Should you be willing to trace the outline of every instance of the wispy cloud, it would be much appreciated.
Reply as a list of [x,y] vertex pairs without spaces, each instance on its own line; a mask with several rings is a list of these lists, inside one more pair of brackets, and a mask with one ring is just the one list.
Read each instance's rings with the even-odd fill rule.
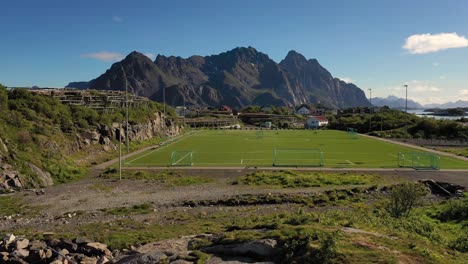
[[149,58],[154,61],[156,57],[156,55],[152,53],[145,53],[143,54]]
[[101,61],[108,62],[112,62],[122,60],[124,57],[124,55],[120,53],[109,52],[105,51],[101,51],[101,52],[94,53],[82,54],[81,57],[88,58],[96,59]]
[[433,62],[432,65],[434,67],[438,67],[440,64],[437,62]]
[[456,33],[441,33],[437,34],[419,34],[413,35],[407,38],[403,48],[407,50],[412,54],[422,54],[434,52],[452,48],[459,48],[468,47],[468,39],[463,36],[460,36]]
[[[414,80],[407,82],[404,84],[408,85],[408,92],[414,93],[429,92],[437,92],[441,91],[441,89],[427,81],[423,81]],[[390,87],[391,90],[396,91],[402,91],[406,89],[405,87],[401,86],[393,86],[395,87]]]
[[123,22],[123,18],[118,16],[113,16],[112,19],[112,21],[118,23]]
[[355,81],[351,78],[349,77],[338,77],[339,79],[347,83],[351,83]]

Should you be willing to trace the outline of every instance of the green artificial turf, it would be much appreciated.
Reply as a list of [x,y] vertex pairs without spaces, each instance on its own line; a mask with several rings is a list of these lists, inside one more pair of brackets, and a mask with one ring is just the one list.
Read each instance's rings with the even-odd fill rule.
[[[157,148],[125,160],[124,165],[129,167],[148,166],[170,166],[172,162],[176,166],[190,165],[194,166],[221,167],[272,166],[274,161],[274,149],[302,150],[306,159],[317,155],[312,153],[319,148],[323,153],[323,166],[331,168],[398,168],[397,157],[399,152],[421,152],[421,151],[361,136],[354,136],[342,131],[328,130],[268,130],[260,132],[253,130],[199,130],[183,136]],[[453,158],[440,156],[440,169],[468,169],[468,162]],[[297,160],[299,166],[307,165],[307,162]],[[171,161],[171,156],[174,151],[181,151],[175,155]],[[318,161],[311,161],[309,165],[316,165]],[[295,158],[299,156],[293,152],[290,156]],[[310,149],[312,154],[308,154],[304,149]],[[289,155],[283,151],[282,155],[287,157]],[[288,162],[294,165],[294,160],[289,160]]]

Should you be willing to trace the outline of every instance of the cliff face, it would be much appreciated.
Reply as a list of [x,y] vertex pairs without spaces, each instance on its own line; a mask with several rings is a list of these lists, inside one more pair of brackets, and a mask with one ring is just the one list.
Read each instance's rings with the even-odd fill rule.
[[[122,135],[122,141],[125,142],[126,130],[125,126],[121,128],[119,124],[115,123],[112,126],[100,125],[92,129],[88,129],[82,132],[71,135],[64,135],[62,142],[58,142],[48,138],[44,138],[38,143],[44,151],[53,152],[54,156],[50,158],[61,159],[77,152],[86,152],[87,154],[83,160],[74,162],[80,162],[91,163],[97,155],[101,153],[116,150],[118,146],[117,142],[120,134]],[[25,165],[27,172],[19,172],[25,170],[18,167],[21,162],[15,152],[15,146],[9,147],[8,141],[0,137],[0,193],[13,191],[24,188],[39,188],[48,186],[54,184],[54,176],[39,164],[28,162]],[[143,123],[135,124],[130,124],[128,128],[128,135],[130,142],[135,141],[139,141],[151,139],[156,137],[173,136],[180,134],[182,128],[166,119],[159,113],[155,113],[154,117]]]
[[196,105],[209,106],[228,105],[234,107],[241,107],[249,105],[298,105],[304,103],[324,103],[330,106],[340,108],[369,105],[363,91],[353,84],[348,84],[335,78],[314,59],[308,60],[300,54],[294,51],[289,52],[285,59],[278,64],[262,53],[251,47],[246,48],[237,48],[217,55],[207,56],[193,56],[187,59],[172,56],[168,57],[159,55],[154,62],[142,54],[135,52],[130,53],[125,59],[112,65],[113,66],[97,79],[90,81],[90,89],[119,90],[125,90],[125,84],[130,91],[162,103],[165,94],[166,103],[173,105]]

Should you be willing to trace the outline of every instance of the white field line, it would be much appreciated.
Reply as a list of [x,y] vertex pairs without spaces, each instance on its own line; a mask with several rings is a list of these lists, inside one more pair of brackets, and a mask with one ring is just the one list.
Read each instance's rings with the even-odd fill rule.
[[242,166],[243,162],[243,159],[241,159],[240,163]]
[[[168,146],[175,142],[178,142],[184,139],[188,136],[195,134],[195,132],[189,132],[182,137],[176,140],[177,141],[172,140],[171,139],[170,144],[165,144],[159,147],[158,147],[152,151],[149,152],[145,154],[134,159],[124,163],[125,164],[130,164],[135,161],[140,159],[151,154]],[[166,141],[165,143],[167,143]]]
[[344,160],[347,162],[351,165],[356,165],[356,164],[348,160]]
[[[415,161],[404,158],[402,159],[419,165],[424,166],[425,166],[425,165]],[[388,155],[393,156],[399,158],[398,156],[393,154],[390,154]]]
[[175,165],[186,157],[192,153],[188,153],[176,162],[171,165]]

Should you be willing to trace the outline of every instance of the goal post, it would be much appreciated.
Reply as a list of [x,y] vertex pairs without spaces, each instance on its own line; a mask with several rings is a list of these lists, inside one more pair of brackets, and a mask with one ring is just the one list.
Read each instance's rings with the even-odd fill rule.
[[347,130],[347,132],[350,138],[355,139],[356,139],[358,138],[358,134],[357,129],[348,127]]
[[290,167],[319,167],[324,166],[323,151],[320,149],[282,149],[274,148],[273,166]]
[[431,153],[409,152],[398,152],[398,167],[408,168],[421,169],[427,169],[440,170],[440,158],[438,155]]
[[192,151],[184,150],[179,150],[177,151],[173,151],[171,154],[171,158],[170,156],[171,161],[170,165],[173,166],[192,166],[193,164],[193,153]]

